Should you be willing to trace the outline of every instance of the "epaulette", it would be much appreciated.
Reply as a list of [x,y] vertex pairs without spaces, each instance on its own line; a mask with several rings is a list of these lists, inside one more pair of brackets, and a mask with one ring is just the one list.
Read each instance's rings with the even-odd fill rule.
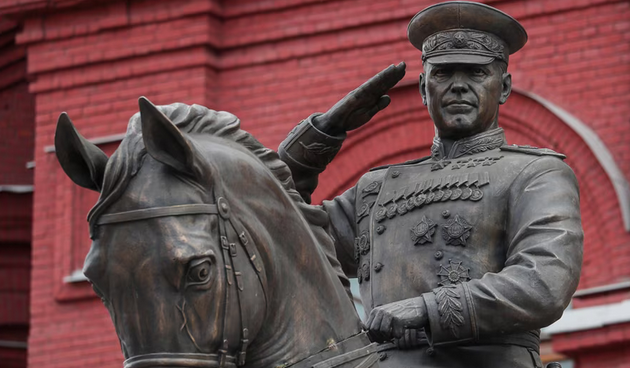
[[500,147],[500,150],[505,151],[517,152],[522,153],[539,156],[549,155],[550,156],[554,156],[564,160],[566,157],[566,155],[559,153],[547,148],[540,148],[527,145],[504,145]]
[[431,158],[431,156],[422,157],[422,158],[406,161],[402,163],[390,164],[379,166],[372,168],[368,171],[370,172],[386,168],[389,168],[390,166],[394,166],[409,165],[419,163],[427,160]]

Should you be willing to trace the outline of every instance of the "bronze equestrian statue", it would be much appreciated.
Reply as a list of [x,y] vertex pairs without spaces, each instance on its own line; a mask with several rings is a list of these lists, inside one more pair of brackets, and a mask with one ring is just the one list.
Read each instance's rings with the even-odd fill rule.
[[[538,329],[558,319],[576,287],[581,264],[582,240],[577,182],[560,154],[544,149],[508,146],[497,123],[498,106],[508,98],[511,82],[507,69],[508,56],[524,45],[527,34],[514,19],[486,5],[454,1],[427,8],[415,16],[408,29],[412,44],[423,50],[425,72],[421,77],[421,93],[438,131],[430,157],[371,170],[348,192],[317,207],[308,204],[319,175],[339,149],[347,131],[359,127],[390,102],[384,94],[404,76],[404,64],[387,68],[336,104],[327,113],[313,115],[294,130],[280,148],[279,155],[239,128],[239,120],[232,114],[181,104],[155,106],[141,97],[139,113],[131,117],[126,136],[111,158],[77,132],[66,114],[60,115],[55,138],[56,153],[63,169],[76,184],[101,193],[88,218],[93,242],[83,270],[111,315],[125,358],[124,368],[167,367],[313,367],[317,368],[418,367],[540,367]],[[348,276],[359,277],[363,301],[371,315],[364,326],[347,295]]]
[[[511,90],[511,77],[507,70],[509,55],[521,49],[528,38],[522,26],[510,16],[484,4],[457,1],[434,5],[418,13],[408,25],[408,39],[422,54],[424,72],[420,77],[420,93],[437,130],[430,156],[407,162],[374,168],[346,192],[321,206],[329,216],[330,230],[341,266],[348,276],[358,278],[363,303],[369,315],[366,326],[374,340],[385,341],[395,338],[400,349],[380,365],[387,367],[540,367],[539,330],[560,318],[578,284],[582,259],[583,233],[581,225],[578,186],[574,173],[563,161],[565,156],[548,149],[508,145],[498,122],[500,105],[506,102]],[[318,177],[339,150],[347,132],[361,126],[390,102],[383,94],[405,74],[403,63],[386,69],[333,106],[327,113],[312,115],[297,126],[280,146],[280,156],[290,167],[298,190],[308,202]]]

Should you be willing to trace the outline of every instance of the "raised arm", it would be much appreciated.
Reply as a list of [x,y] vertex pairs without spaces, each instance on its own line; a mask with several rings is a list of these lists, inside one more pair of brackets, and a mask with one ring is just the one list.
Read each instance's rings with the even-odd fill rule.
[[289,133],[288,137],[280,144],[278,151],[282,160],[290,167],[296,187],[306,202],[310,203],[311,195],[318,185],[318,176],[332,160],[339,150],[346,136],[346,132],[360,127],[367,123],[376,113],[389,105],[391,99],[385,94],[402,79],[405,74],[406,63],[402,62],[397,65],[391,65],[345,96],[325,113],[312,115],[303,121]]

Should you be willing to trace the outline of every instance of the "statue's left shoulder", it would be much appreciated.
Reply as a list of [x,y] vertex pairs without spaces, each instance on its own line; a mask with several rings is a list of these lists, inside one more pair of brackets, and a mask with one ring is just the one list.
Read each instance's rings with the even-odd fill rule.
[[552,156],[557,157],[563,160],[566,158],[566,155],[559,153],[547,148],[540,148],[527,145],[504,145],[500,147],[500,151],[506,151],[538,156]]

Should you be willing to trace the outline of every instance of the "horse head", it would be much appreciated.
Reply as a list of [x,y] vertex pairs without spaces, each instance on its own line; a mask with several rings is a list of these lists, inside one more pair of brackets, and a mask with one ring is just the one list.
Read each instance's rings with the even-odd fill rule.
[[55,138],[57,156],[65,172],[78,185],[100,192],[99,200],[88,215],[92,245],[85,262],[84,273],[108,310],[120,340],[126,368],[153,367],[262,367],[292,363],[304,358],[358,331],[360,323],[344,290],[303,214],[309,210],[293,189],[288,169],[275,154],[239,128],[239,120],[233,114],[213,111],[197,105],[175,104],[157,107],[141,97],[140,112],[131,118],[126,135],[117,151],[109,158],[102,151],[79,134],[65,113],[60,117]]

